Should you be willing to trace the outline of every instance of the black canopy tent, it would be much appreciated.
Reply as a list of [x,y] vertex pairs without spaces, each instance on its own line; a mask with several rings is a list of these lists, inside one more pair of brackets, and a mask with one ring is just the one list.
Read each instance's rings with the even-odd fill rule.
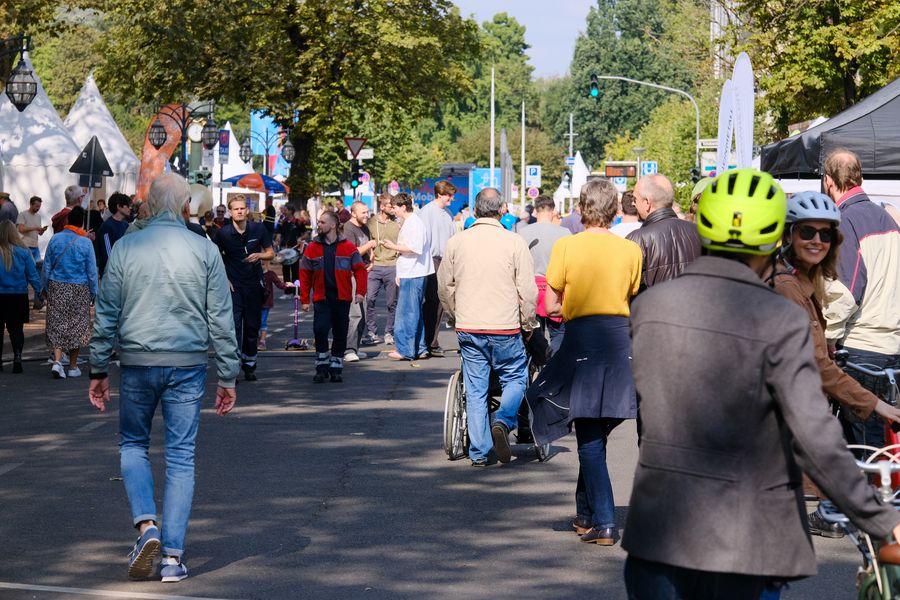
[[836,148],[846,148],[856,153],[860,158],[863,172],[867,178],[888,178],[900,177],[900,79],[896,79],[880,90],[825,122],[798,135],[764,146],[761,155],[761,169],[778,178],[821,178],[825,158],[830,151]]

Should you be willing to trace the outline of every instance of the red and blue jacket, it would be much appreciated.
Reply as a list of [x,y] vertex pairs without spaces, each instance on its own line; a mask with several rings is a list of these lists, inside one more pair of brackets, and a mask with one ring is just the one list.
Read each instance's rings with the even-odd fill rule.
[[[337,287],[337,300],[353,302],[353,277],[356,282],[356,294],[365,296],[367,289],[367,270],[355,245],[350,241],[340,238],[331,243],[327,242],[324,237],[318,236],[308,244],[304,252],[299,268],[300,282],[300,299],[302,303],[309,303],[310,293],[314,302],[326,300],[326,285],[329,280]],[[326,274],[326,263],[331,261],[332,255],[334,263],[334,272]]]

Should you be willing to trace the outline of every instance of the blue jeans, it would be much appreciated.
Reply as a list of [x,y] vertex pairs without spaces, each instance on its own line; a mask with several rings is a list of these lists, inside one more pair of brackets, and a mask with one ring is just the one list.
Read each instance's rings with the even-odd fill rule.
[[425,283],[427,278],[423,277],[407,278],[400,279],[399,291],[394,326],[394,334],[396,351],[407,359],[414,359],[427,353],[425,337],[423,310]]
[[[851,443],[882,447],[886,445],[884,421],[878,416],[873,413],[866,420],[862,420],[850,411],[841,410],[841,415],[846,436]],[[849,352],[848,361],[865,366],[871,370],[881,370],[887,368],[900,368],[900,356],[888,355],[857,349],[844,347]],[[882,398],[886,397],[887,389],[887,380],[883,378],[876,380],[853,369],[847,369],[847,373],[867,389]]]
[[621,423],[622,419],[597,418],[599,419],[575,419],[574,422],[579,460],[579,473],[576,488],[576,512],[578,517],[589,520],[595,528],[600,529],[615,526],[614,511],[615,506],[612,487],[606,462],[606,451],[607,439],[612,430]]
[[162,531],[162,551],[164,555],[178,557],[182,556],[194,488],[194,451],[199,422],[201,403],[204,394],[207,366],[191,367],[121,367],[119,426],[121,472],[131,507],[134,525],[146,520],[158,521],[154,492],[154,482],[148,454],[152,421],[157,406],[161,401],[165,432],[166,481],[163,500]]
[[499,408],[494,415],[494,420],[505,424],[511,430],[516,428],[518,410],[523,400],[527,385],[527,357],[521,335],[507,335],[477,334],[458,331],[459,348],[463,363],[463,374],[466,393],[467,423],[470,442],[469,457],[473,460],[486,458],[493,448],[488,411],[488,397],[491,371],[497,373],[502,389]]
[[269,308],[262,308],[261,315],[260,325],[259,330],[261,332],[267,332],[268,327],[267,326],[267,322],[269,314],[271,309]]
[[740,574],[699,571],[645,560],[629,555],[626,561],[624,572],[627,591],[629,600],[692,600],[701,598],[705,600],[757,600],[761,598],[774,599],[779,597],[779,584],[768,581],[766,577]]

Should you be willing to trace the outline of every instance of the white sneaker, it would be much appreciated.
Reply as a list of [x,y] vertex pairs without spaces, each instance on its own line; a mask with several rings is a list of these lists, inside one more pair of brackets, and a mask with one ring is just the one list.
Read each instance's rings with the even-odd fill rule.
[[69,369],[67,373],[67,376],[71,378],[73,377],[77,377],[81,376],[82,372],[81,371],[78,367],[74,367],[76,368]]
[[389,345],[393,345],[394,343],[394,338],[392,334],[385,334],[384,339],[384,343]]
[[59,362],[54,362],[51,369],[52,376],[56,379],[66,379],[66,374],[62,366]]
[[358,362],[362,356],[359,356],[365,353],[358,353],[353,351],[346,351],[343,358],[344,362]]

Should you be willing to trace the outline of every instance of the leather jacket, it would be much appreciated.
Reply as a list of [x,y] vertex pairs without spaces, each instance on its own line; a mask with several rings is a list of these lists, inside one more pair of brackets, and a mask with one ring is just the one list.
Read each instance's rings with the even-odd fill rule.
[[673,208],[662,208],[654,211],[645,219],[642,226],[629,234],[626,238],[640,245],[643,257],[643,269],[640,291],[659,283],[675,278],[700,255],[701,245],[695,224],[679,219]]

